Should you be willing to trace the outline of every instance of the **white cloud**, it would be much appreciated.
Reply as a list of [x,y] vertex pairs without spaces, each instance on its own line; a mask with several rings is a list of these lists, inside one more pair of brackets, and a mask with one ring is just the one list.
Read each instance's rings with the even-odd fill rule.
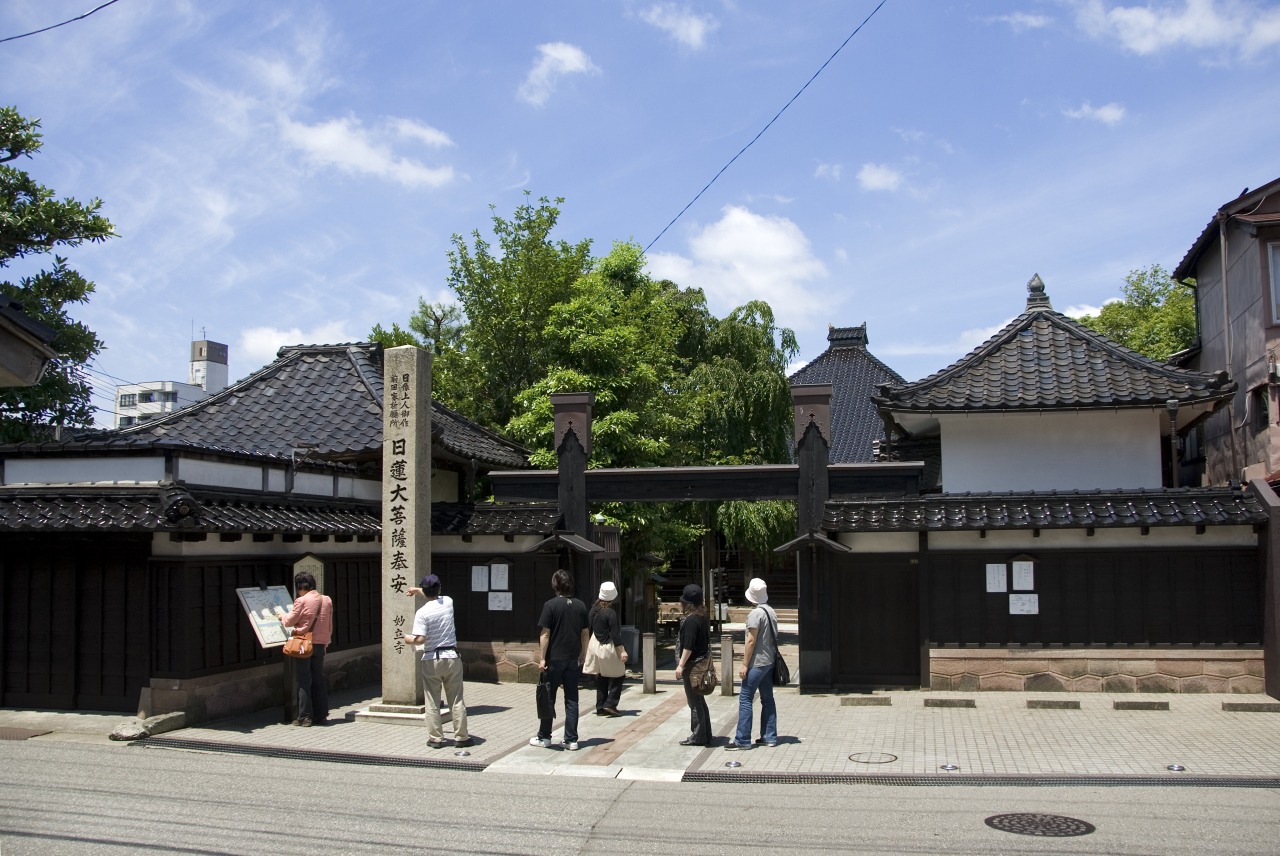
[[306,332],[297,327],[285,329],[266,326],[249,328],[242,331],[235,352],[236,358],[255,366],[265,365],[275,359],[277,351],[282,347],[292,345],[337,344],[354,341],[347,332],[343,321],[333,321],[319,325]]
[[887,165],[867,163],[863,165],[856,176],[860,185],[865,190],[874,190],[896,191],[901,186],[904,176],[897,170]]
[[703,48],[707,36],[719,26],[718,21],[711,15],[701,16],[695,14],[687,8],[678,7],[674,4],[654,4],[642,12],[641,17],[645,22],[662,30],[682,45],[694,49]]
[[1118,125],[1124,119],[1126,112],[1124,106],[1114,102],[1095,108],[1088,102],[1084,102],[1079,109],[1064,109],[1062,114],[1072,119],[1083,119],[1097,121],[1110,126]]
[[1273,5],[1241,0],[1218,2],[1214,0],[1185,0],[1180,4],[1168,2],[1110,8],[1101,0],[1087,0],[1079,6],[1077,21],[1083,31],[1093,36],[1118,41],[1125,49],[1141,55],[1148,55],[1178,48],[1238,50],[1244,57],[1251,57],[1280,45],[1280,10]]
[[570,74],[598,74],[599,69],[582,49],[564,42],[545,43],[538,46],[538,56],[518,92],[520,98],[535,106],[542,106],[554,91],[560,78]]
[[1014,32],[1021,32],[1026,30],[1043,28],[1049,26],[1053,19],[1047,16],[1018,12],[1013,14],[991,17],[990,21],[1009,25]]
[[420,142],[432,148],[454,147],[456,145],[446,133],[428,125],[404,118],[394,118],[388,121],[388,128],[400,136]]
[[878,353],[888,356],[904,356],[941,355],[953,361],[970,352],[1006,326],[1013,319],[1011,318],[999,324],[988,327],[974,328],[962,331],[955,337],[949,340],[931,340],[927,342],[915,342],[891,343],[877,347]]
[[[1078,304],[1069,306],[1062,310],[1062,314],[1070,318],[1077,319],[1087,316],[1095,316],[1100,312],[1101,307],[1088,304]],[[1116,299],[1106,301],[1109,303]]]
[[822,163],[817,166],[814,175],[815,178],[826,178],[835,181],[840,181],[843,168],[841,164],[830,164]]
[[768,301],[779,323],[785,326],[800,326],[802,321],[818,318],[831,311],[834,302],[831,292],[817,287],[828,275],[827,268],[813,253],[808,239],[794,222],[784,217],[758,215],[744,207],[730,205],[722,209],[722,217],[693,236],[689,242],[690,257],[664,253],[649,256],[649,270],[654,277],[671,279],[684,287],[702,287],[714,311],[724,312],[755,299]]
[[308,125],[282,118],[280,125],[282,139],[304,153],[310,163],[317,167],[334,167],[346,173],[372,175],[409,187],[420,186],[439,187],[450,183],[456,176],[451,166],[429,167],[416,160],[395,154],[383,138],[389,133],[404,135],[407,127],[416,138],[430,137],[433,145],[441,145],[440,138],[449,139],[434,129],[404,120],[397,120],[380,134],[364,128],[357,118],[347,117]]

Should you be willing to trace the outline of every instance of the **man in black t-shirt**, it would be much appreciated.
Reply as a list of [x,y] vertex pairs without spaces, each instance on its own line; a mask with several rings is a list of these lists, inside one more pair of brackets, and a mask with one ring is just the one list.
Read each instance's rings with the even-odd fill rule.
[[[553,705],[558,686],[564,685],[565,717],[563,748],[569,751],[578,750],[578,686],[582,665],[585,660],[590,635],[587,608],[583,602],[573,597],[574,583],[572,576],[564,570],[556,570],[551,583],[557,595],[545,603],[538,624],[540,628],[540,651],[539,668],[545,672],[550,685],[551,700]],[[538,735],[530,740],[530,745],[550,748],[553,719],[540,719]]]

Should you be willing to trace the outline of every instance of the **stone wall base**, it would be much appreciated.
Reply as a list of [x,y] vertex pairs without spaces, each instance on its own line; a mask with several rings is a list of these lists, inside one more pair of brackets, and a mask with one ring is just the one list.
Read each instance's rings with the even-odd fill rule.
[[[138,717],[144,718],[172,712],[185,712],[189,725],[283,705],[284,667],[277,663],[192,679],[151,679],[150,685],[141,690]],[[331,692],[378,683],[381,678],[381,649],[377,644],[343,651],[326,652],[325,670]]]
[[970,692],[974,691],[1152,693],[1264,693],[1263,651],[1245,650],[1128,648],[1124,649],[930,649],[930,689]]
[[537,661],[540,645],[536,642],[459,642],[458,649],[464,663],[465,680],[496,683],[537,683],[539,672]]

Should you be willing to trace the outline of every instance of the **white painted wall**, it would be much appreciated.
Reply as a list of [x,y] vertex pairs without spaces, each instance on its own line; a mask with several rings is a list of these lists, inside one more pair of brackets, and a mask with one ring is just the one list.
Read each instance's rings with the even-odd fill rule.
[[182,457],[177,459],[175,478],[185,484],[261,491],[263,478],[262,467],[258,465],[239,464]]
[[300,494],[322,496],[332,496],[334,492],[334,483],[333,476],[328,474],[296,473],[294,477],[293,494]]
[[380,555],[380,544],[379,540],[362,542],[354,540],[347,542],[330,541],[315,543],[306,540],[295,542],[284,542],[278,535],[269,542],[256,542],[247,534],[239,541],[222,542],[216,533],[212,533],[203,541],[172,541],[167,533],[153,533],[152,546],[152,555],[156,557],[185,558],[209,556],[284,556],[299,557],[307,553],[313,553],[321,558]]
[[381,484],[378,480],[366,479],[358,479],[346,477],[339,477],[338,498],[351,498],[370,501],[376,501],[380,499],[381,493]]
[[1138,548],[1165,549],[1181,547],[1258,547],[1258,536],[1250,526],[1209,526],[1199,536],[1193,526],[1151,527],[1145,536],[1139,528],[1097,529],[1092,537],[1085,530],[1059,530],[1043,529],[1039,538],[1029,530],[988,531],[983,539],[979,532],[933,532],[929,534],[929,549],[934,550],[1004,550],[1033,552],[1038,549],[1099,549]]
[[1140,410],[949,415],[939,415],[942,449],[942,485],[947,493],[980,492],[1158,488],[1162,486],[1160,450],[1159,413],[1152,409]]
[[3,472],[5,485],[36,484],[109,484],[158,483],[164,479],[165,467],[164,457],[123,457],[57,458],[42,457],[38,458],[11,458],[4,460]]

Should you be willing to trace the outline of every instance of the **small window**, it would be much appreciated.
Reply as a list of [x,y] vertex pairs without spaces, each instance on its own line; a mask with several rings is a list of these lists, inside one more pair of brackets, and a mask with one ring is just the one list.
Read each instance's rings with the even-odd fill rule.
[[176,403],[178,400],[178,393],[175,391],[165,391],[161,393],[163,403],[164,402],[169,403]]
[[118,427],[127,427],[135,424],[135,417],[131,416],[125,416],[120,418]]
[[155,392],[144,392],[138,394],[138,403],[151,403],[155,401]]
[[1251,390],[1249,406],[1250,410],[1249,417],[1251,429],[1255,434],[1266,430],[1270,421],[1270,398],[1267,385],[1263,384]]
[[119,407],[129,407],[136,406],[137,400],[137,394],[121,394],[119,397]]
[[1270,243],[1267,247],[1267,253],[1273,314],[1273,323],[1280,324],[1280,242]]

